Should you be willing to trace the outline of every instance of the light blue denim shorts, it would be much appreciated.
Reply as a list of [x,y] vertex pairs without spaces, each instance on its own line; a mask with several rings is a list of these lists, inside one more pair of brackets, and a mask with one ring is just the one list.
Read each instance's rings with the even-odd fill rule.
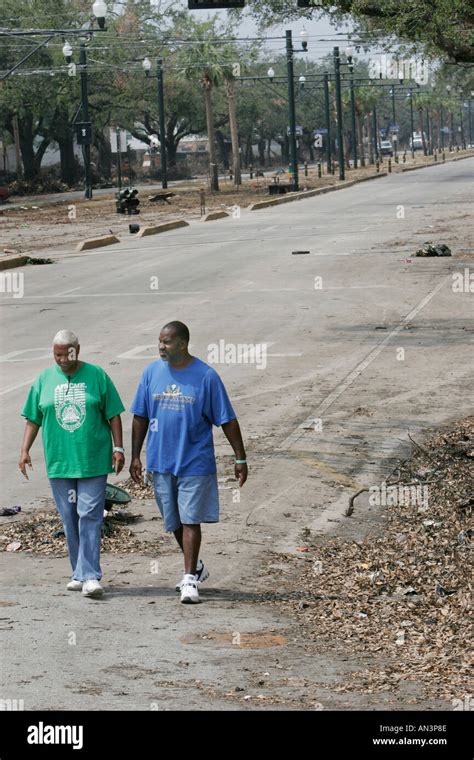
[[219,503],[217,473],[200,476],[188,476],[182,477],[167,473],[153,472],[154,491],[157,504],[163,517],[165,530],[169,532],[175,531],[183,524],[215,523],[219,521]]

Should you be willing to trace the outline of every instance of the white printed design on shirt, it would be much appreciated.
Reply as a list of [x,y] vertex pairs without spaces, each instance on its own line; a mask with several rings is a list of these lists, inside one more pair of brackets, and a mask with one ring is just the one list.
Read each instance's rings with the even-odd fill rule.
[[65,383],[55,387],[54,399],[56,414],[56,418],[60,426],[67,431],[72,432],[81,427],[85,420],[86,414],[86,383],[71,383],[69,385]]
[[180,387],[175,384],[168,384],[165,391],[158,393],[153,393],[153,400],[157,400],[160,401],[160,408],[165,409],[181,410],[184,409],[186,404],[194,404],[196,400],[194,396],[184,395]]

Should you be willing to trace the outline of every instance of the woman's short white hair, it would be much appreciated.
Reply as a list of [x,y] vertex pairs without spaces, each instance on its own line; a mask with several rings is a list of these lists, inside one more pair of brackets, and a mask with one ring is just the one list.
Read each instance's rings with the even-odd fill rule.
[[76,347],[80,344],[78,338],[75,333],[69,330],[61,330],[56,333],[53,339],[53,345],[68,346],[72,346]]

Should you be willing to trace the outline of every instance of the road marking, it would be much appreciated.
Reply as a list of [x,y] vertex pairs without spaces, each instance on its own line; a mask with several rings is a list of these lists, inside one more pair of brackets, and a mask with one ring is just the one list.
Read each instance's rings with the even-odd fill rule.
[[23,387],[27,385],[31,385],[33,382],[35,378],[30,379],[24,382],[8,388],[4,389],[0,391],[0,395],[4,395],[8,393]]
[[81,287],[79,286],[77,287],[76,287],[66,291],[62,291],[64,292],[60,295],[64,295],[63,296],[70,293],[81,289]]
[[[0,363],[9,362],[20,362],[31,361],[37,359],[41,359],[50,357],[51,353],[51,347],[42,347],[40,348],[33,348],[16,350],[0,356]],[[17,357],[23,354],[34,351],[40,351],[47,352],[35,357],[24,359],[18,359]]]
[[339,385],[320,403],[311,416],[298,426],[280,445],[276,446],[275,450],[285,450],[297,443],[300,438],[304,436],[305,432],[315,418],[319,418],[345,391],[377,357],[394,336],[398,335],[404,328],[442,288],[448,280],[451,281],[451,275],[448,275],[426,296],[422,299],[418,305],[412,309],[390,333],[383,339],[379,345],[375,347],[363,361],[359,363]]
[[[75,297],[82,298],[91,298],[98,297],[102,298],[109,297],[141,296],[148,295],[154,296],[159,295],[192,295],[205,293],[205,291],[163,291],[157,290],[155,291],[136,292],[114,293],[84,293],[76,294]],[[61,294],[56,294],[52,295],[23,296],[22,300],[30,299],[37,300],[53,300],[58,298],[69,297]]]

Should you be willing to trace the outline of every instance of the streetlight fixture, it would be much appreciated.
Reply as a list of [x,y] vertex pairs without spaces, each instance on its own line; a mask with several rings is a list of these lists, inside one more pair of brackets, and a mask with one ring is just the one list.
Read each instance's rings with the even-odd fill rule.
[[70,64],[72,60],[72,56],[73,52],[72,48],[69,42],[66,40],[63,46],[62,51],[63,54],[65,58],[67,64]]
[[267,72],[267,75],[271,83],[273,80],[275,76],[275,72],[273,68],[271,67],[270,67]]
[[97,0],[93,3],[92,10],[94,15],[97,19],[99,28],[104,29],[105,25],[105,17],[107,12],[107,8],[106,3],[102,0]]
[[300,37],[303,51],[306,51],[308,46],[308,33],[307,31],[304,27],[303,29],[300,33]]
[[149,77],[151,68],[152,66],[150,59],[146,56],[142,63],[142,66],[144,70],[145,74],[145,76]]
[[306,81],[306,77],[303,75],[302,74],[299,78],[299,83],[302,89],[304,88]]

